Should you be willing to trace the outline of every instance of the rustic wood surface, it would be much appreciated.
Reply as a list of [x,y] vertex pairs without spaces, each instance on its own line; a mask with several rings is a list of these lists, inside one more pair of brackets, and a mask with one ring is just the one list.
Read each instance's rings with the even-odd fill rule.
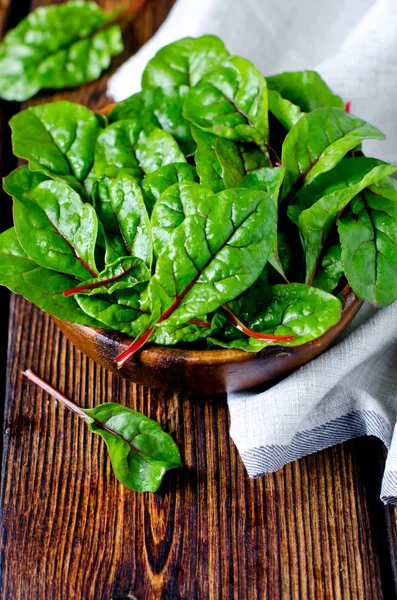
[[[99,367],[69,344],[50,319],[21,298],[12,297],[10,304],[2,476],[1,597],[7,600],[39,600],[184,599],[189,600],[224,599],[375,600],[395,598],[397,547],[397,522],[395,508],[384,508],[378,498],[385,454],[381,443],[373,438],[355,440],[292,463],[277,473],[254,481],[248,478],[228,433],[228,413],[224,397],[192,398],[154,391],[130,384]],[[85,425],[21,376],[21,370],[29,367],[85,408],[109,400],[123,403],[157,420],[173,435],[181,449],[187,467],[167,474],[160,493],[140,495],[123,488],[114,478],[102,439],[89,433]],[[116,67],[152,34],[165,17],[173,0],[153,0],[126,32],[126,53],[114,61]],[[42,96],[34,102],[61,97],[79,101],[96,110],[106,104],[104,79],[61,94]],[[28,9],[49,2],[0,1],[0,26],[4,30],[18,21]],[[18,106],[0,104],[1,170],[4,174],[12,165],[6,120]],[[9,219],[9,201],[2,197],[2,227]],[[99,3],[106,8],[125,6],[128,2],[105,0]]]

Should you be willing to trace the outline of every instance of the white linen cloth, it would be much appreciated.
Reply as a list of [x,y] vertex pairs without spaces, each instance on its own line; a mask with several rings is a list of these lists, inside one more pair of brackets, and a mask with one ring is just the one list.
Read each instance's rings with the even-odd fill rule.
[[[248,58],[266,75],[288,70],[317,69],[333,91],[352,102],[352,112],[379,127],[387,136],[387,142],[369,141],[363,146],[366,153],[397,165],[397,0],[300,0],[177,0],[168,18],[151,40],[109,79],[108,95],[119,101],[140,90],[140,78],[146,63],[161,47],[181,37],[212,33],[222,38],[230,52]],[[367,434],[379,436],[389,450],[381,493],[383,502],[397,502],[397,305],[378,310],[365,306],[349,329],[350,333],[324,354],[266,391],[229,394],[228,401],[231,417],[231,434],[250,476],[257,477],[280,468],[289,461],[351,438]]]

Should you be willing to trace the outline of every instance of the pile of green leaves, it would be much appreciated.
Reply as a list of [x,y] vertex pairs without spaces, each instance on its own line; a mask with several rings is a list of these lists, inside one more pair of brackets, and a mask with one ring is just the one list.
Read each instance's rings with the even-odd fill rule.
[[4,189],[13,197],[15,227],[0,236],[0,282],[57,317],[77,323],[122,331],[135,341],[117,360],[119,367],[146,342],[169,345],[183,344],[196,347],[232,347],[255,352],[271,344],[298,345],[318,338],[341,318],[340,288],[347,281],[359,297],[381,306],[397,300],[397,184],[390,176],[397,168],[361,153],[361,142],[368,138],[383,139],[381,131],[346,111],[343,103],[315,72],[292,72],[264,78],[249,61],[229,54],[220,39],[208,35],[197,39],[185,38],[164,48],[149,62],[142,77],[142,90],[116,106],[106,118],[76,104],[61,102],[29,108],[11,119],[14,153],[29,162],[4,179]]
[[21,20],[17,27],[8,32],[0,46],[0,97],[9,100],[24,101],[33,96],[41,89],[59,89],[78,86],[83,83],[97,79],[103,71],[109,67],[112,57],[120,53],[123,49],[121,30],[118,23],[128,11],[121,13],[114,12],[107,14],[94,2],[87,2],[83,0],[71,0],[66,3],[40,7]]

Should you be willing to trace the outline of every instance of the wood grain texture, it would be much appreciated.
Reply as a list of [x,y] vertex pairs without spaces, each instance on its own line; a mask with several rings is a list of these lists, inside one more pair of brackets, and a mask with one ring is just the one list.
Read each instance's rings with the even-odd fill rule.
[[[154,600],[161,599],[174,600],[290,600],[388,600],[394,598],[392,570],[395,565],[397,532],[395,508],[384,510],[378,498],[384,455],[381,443],[373,438],[355,440],[292,463],[275,474],[250,481],[228,433],[228,414],[224,397],[195,397],[157,392],[131,384],[97,366],[69,343],[49,318],[21,298],[12,297],[10,315],[1,499],[2,507],[1,553],[1,596],[3,600]],[[87,426],[20,375],[28,366],[85,408],[110,400],[127,405],[160,422],[179,444],[186,467],[167,474],[159,494],[139,495],[120,486],[113,474],[102,439],[89,433]],[[154,0],[131,27],[127,54],[144,42],[164,18],[173,0]],[[79,89],[41,98],[35,102],[61,97],[80,101],[95,109],[106,104],[104,79]],[[128,2],[103,1],[105,8],[125,6]]]

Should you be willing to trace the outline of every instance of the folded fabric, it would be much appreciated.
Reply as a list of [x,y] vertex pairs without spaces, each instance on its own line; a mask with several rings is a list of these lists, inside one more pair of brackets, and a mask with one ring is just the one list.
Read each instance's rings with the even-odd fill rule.
[[238,449],[250,476],[257,477],[276,470],[293,460],[354,437],[372,435],[379,437],[390,450],[388,455],[381,493],[382,501],[397,503],[397,430],[395,426],[397,414],[397,303],[389,307],[378,310],[366,304],[342,338],[333,348],[266,391],[230,394],[228,400],[231,417],[231,435]]
[[[184,36],[197,36],[209,32],[222,38],[230,52],[244,56],[252,61],[265,75],[287,70],[317,69],[335,93],[352,102],[352,112],[379,127],[387,136],[387,142],[372,141],[364,143],[364,152],[397,164],[397,124],[395,102],[397,91],[397,5],[394,0],[350,0],[348,11],[344,0],[303,0],[297,4],[294,0],[248,0],[243,3],[239,0],[177,0],[167,20],[151,40],[118,70],[109,81],[108,94],[119,101],[140,90],[141,74],[147,62],[163,46]],[[382,501],[397,503],[397,435],[395,426],[397,411],[397,304],[381,310],[365,305],[346,333],[334,347],[278,384],[261,393],[257,391],[229,395],[228,402],[231,415],[231,434],[250,476],[255,477],[277,470],[288,462],[353,437],[364,435],[377,435],[389,449],[381,495]]]

